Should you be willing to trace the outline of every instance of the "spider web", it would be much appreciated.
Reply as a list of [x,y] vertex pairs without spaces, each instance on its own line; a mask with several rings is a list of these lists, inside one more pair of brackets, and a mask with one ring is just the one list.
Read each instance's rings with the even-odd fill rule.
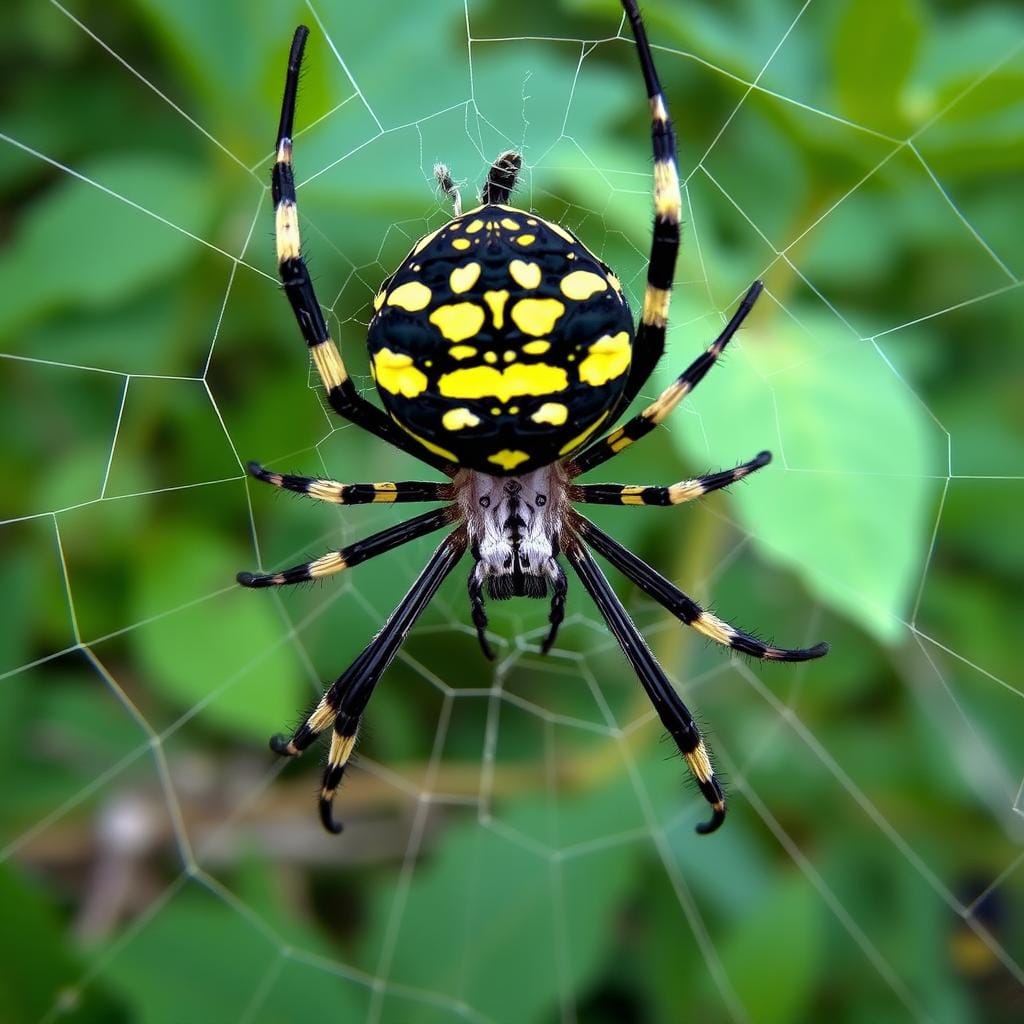
[[[62,424],[32,472],[48,476],[1,524],[16,584],[23,552],[32,554],[33,597],[11,623],[43,639],[2,666],[3,680],[104,705],[82,721],[91,744],[46,720],[57,698],[46,697],[31,726],[40,772],[57,763],[45,813],[8,828],[2,854],[51,882],[78,865],[68,929],[79,939],[83,964],[53,992],[46,1021],[72,1016],[98,987],[132,995],[125,969],[189,923],[223,928],[226,1019],[250,1022],[296,1014],[297,991],[334,998],[348,1020],[576,1020],[604,965],[601,942],[638,867],[659,873],[660,912],[675,919],[673,956],[700,964],[703,1003],[718,1020],[762,1019],[743,971],[760,949],[736,944],[728,925],[740,905],[768,906],[780,884],[828,932],[832,955],[872,980],[878,1006],[913,1019],[964,1019],[949,992],[928,993],[913,957],[897,947],[828,854],[830,819],[856,820],[866,873],[884,864],[882,898],[924,907],[923,919],[960,925],[988,951],[1019,1002],[1024,985],[1022,950],[981,912],[994,899],[1021,892],[1024,826],[1021,684],[977,646],[946,638],[942,617],[920,618],[952,516],[961,517],[972,487],[1000,487],[1012,502],[1024,477],[1018,453],[1007,445],[985,464],[960,461],[972,425],[949,425],[925,388],[929,333],[986,304],[1021,304],[1021,263],[990,214],[961,203],[930,155],[935,137],[996,77],[1022,68],[1022,39],[995,38],[986,65],[903,134],[834,113],[799,62],[825,24],[809,0],[777,24],[762,20],[745,51],[755,75],[737,72],[724,39],[719,52],[690,53],[652,12],[650,28],[662,76],[677,87],[728,86],[712,123],[677,109],[687,224],[666,362],[679,368],[715,329],[753,275],[767,275],[775,326],[797,339],[774,367],[739,342],[722,376],[746,370],[775,421],[763,443],[779,456],[782,488],[879,477],[842,451],[806,464],[787,435],[785,373],[855,350],[875,379],[911,396],[942,459],[891,477],[891,486],[927,478],[927,511],[906,612],[877,611],[919,737],[880,736],[873,766],[851,756],[855,730],[871,730],[870,710],[822,702],[829,662],[774,670],[699,648],[649,603],[630,606],[682,694],[701,710],[730,789],[732,816],[721,837],[700,843],[690,831],[704,808],[688,789],[595,612],[576,593],[560,646],[540,659],[543,609],[492,608],[499,658],[492,667],[476,656],[461,583],[447,584],[374,697],[364,751],[337,801],[346,836],[330,840],[315,822],[312,763],[287,769],[263,754],[267,720],[286,724],[377,628],[424,560],[426,546],[408,547],[315,590],[258,596],[238,592],[222,552],[162,531],[168,521],[211,517],[223,535],[249,526],[251,562],[283,566],[376,529],[398,515],[279,501],[245,481],[245,461],[349,480],[416,477],[413,466],[329,416],[277,288],[268,229],[266,122],[227,136],[187,103],[182,83],[159,83],[122,53],[139,25],[92,21],[86,8],[50,0],[51,29],[83,34],[123,70],[123,82],[165,131],[220,168],[238,216],[213,230],[202,195],[175,207],[141,168],[130,181],[81,166],[61,139],[4,131],[7,156],[23,172],[72,185],[73,200],[122,226],[111,244],[156,236],[164,249],[202,250],[205,287],[185,289],[165,312],[196,340],[185,354],[163,351],[158,337],[83,365],[57,329],[1,352],[12,392],[100,395],[107,418]],[[311,1],[302,16],[314,29],[306,91],[335,98],[319,109],[302,97],[296,146],[302,213],[319,293],[358,372],[358,341],[376,285],[415,239],[447,218],[430,170],[442,158],[471,194],[491,158],[507,144],[524,148],[520,202],[564,221],[620,272],[634,309],[642,296],[650,202],[648,154],[611,145],[593,126],[643,110],[638,75],[615,64],[632,40],[611,6],[584,11],[599,33],[573,39],[570,16],[504,15],[471,1],[437,6],[438,33],[451,33],[459,61],[424,79],[431,55],[380,6],[355,15]],[[908,291],[901,319],[843,307],[815,273],[847,256],[835,227],[873,186],[900,202],[908,179],[968,264],[942,306],[920,307]],[[829,611],[827,583],[798,590],[786,572],[762,564],[771,549],[739,502],[757,509],[759,480],[735,502],[712,503],[686,520],[700,540],[669,573],[698,598],[767,572],[808,625],[794,645],[827,636],[867,643]],[[735,139],[750,140],[750,109],[799,122],[806,147],[839,137],[857,154],[847,184],[794,226],[780,221]],[[352,872],[371,892],[365,935],[333,944],[281,914],[264,878],[243,869],[251,857],[280,865],[297,902],[302,877]],[[987,852],[969,891],[925,822],[888,799],[887,775],[914,770],[955,802],[969,792],[980,807],[972,820]],[[710,462],[726,429],[711,395],[680,412],[667,437],[693,460]],[[247,302],[277,297],[281,361],[267,361],[241,333]],[[143,552],[155,566],[119,621],[120,562]],[[762,834],[784,876],[760,876],[729,834]],[[58,403],[41,402],[15,434],[36,454]],[[423,181],[420,208],[374,207],[378,191]],[[154,662],[176,651],[196,679],[153,686]],[[485,965],[504,951],[503,930],[525,951],[521,977]],[[787,791],[795,775],[812,779],[814,834]],[[422,732],[419,757],[392,762],[390,731]],[[376,238],[387,229],[375,258],[349,255],[347,238]],[[226,721],[242,718],[252,742],[218,745]],[[76,237],[68,251],[107,258],[104,239]],[[178,278],[158,262],[137,272],[178,287]],[[176,454],[158,474],[146,459],[166,443]],[[62,602],[68,635],[40,626]],[[850,732],[824,734],[828,715],[853,719]],[[297,685],[276,696],[263,685],[276,672]],[[855,587],[832,607],[877,600]],[[459,905],[440,902],[454,872]],[[969,592],[945,611],[970,616]],[[294,12],[277,16],[283,48]],[[622,509],[609,528],[636,530]],[[388,75],[417,88],[383,90]]]

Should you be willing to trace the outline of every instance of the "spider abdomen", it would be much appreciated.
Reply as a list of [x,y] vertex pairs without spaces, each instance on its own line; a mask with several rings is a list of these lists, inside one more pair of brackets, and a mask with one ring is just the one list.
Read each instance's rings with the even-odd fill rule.
[[384,405],[395,422],[429,449],[460,466],[499,476],[525,473],[570,455],[600,428],[620,399],[628,377],[634,334],[630,313],[616,277],[565,228],[505,205],[487,205],[462,215],[419,242],[378,295],[368,337],[372,371]]

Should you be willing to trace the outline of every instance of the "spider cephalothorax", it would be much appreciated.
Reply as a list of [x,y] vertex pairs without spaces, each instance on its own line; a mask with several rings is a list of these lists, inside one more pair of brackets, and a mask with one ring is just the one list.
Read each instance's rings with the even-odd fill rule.
[[468,583],[471,612],[484,653],[490,658],[484,598],[551,598],[550,628],[541,650],[551,648],[563,617],[567,579],[558,559],[564,555],[595,602],[714,811],[698,831],[711,832],[725,820],[725,800],[698,728],[590,553],[594,549],[672,614],[713,641],[763,660],[800,661],[823,656],[828,645],[793,650],[769,646],[712,615],[577,511],[573,503],[670,506],[689,501],[740,479],[770,462],[766,451],[736,468],[665,486],[574,483],[576,477],[602,464],[653,430],[704,377],[748,314],[762,288],[755,281],[716,340],[651,403],[617,429],[600,436],[639,393],[662,354],[679,239],[680,199],[673,129],[635,0],[621,0],[634,34],[650,105],[654,159],[654,229],[642,312],[635,330],[616,275],[564,227],[508,205],[522,162],[515,152],[502,153],[490,168],[478,208],[462,214],[460,195],[445,167],[435,169],[440,185],[453,201],[455,218],[420,241],[376,296],[368,339],[371,367],[386,414],[359,394],[329,333],[302,255],[292,165],[292,136],[299,68],[308,30],[300,26],[292,42],[272,179],[280,277],[334,412],[445,474],[447,481],[356,484],[278,474],[251,463],[254,477],[278,487],[337,504],[443,502],[441,506],[313,561],[271,574],[239,573],[239,582],[248,587],[280,586],[331,575],[438,529],[453,527],[380,632],[329,689],[292,737],[275,736],[270,743],[277,753],[295,757],[328,729],[333,733],[319,803],[324,826],[338,832],[331,808],[370,696],[415,621],[468,548],[474,560]]

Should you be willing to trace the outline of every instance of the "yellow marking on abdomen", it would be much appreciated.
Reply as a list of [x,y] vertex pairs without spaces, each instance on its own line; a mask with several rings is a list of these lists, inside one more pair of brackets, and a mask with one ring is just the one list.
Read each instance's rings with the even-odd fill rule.
[[450,273],[449,284],[454,293],[459,294],[469,290],[477,281],[481,272],[480,263],[472,262],[463,266],[456,268]]
[[469,427],[477,426],[481,422],[479,417],[475,415],[472,411],[464,407],[459,407],[446,411],[442,417],[442,424],[446,430],[453,431],[457,431]]
[[601,386],[623,374],[630,364],[631,356],[631,345],[628,333],[624,331],[612,336],[605,336],[590,345],[587,356],[579,365],[578,370],[580,380],[596,387]]
[[412,357],[408,355],[394,352],[386,347],[373,354],[374,376],[378,386],[393,394],[401,394],[407,398],[414,398],[426,390],[428,383],[427,377],[414,365]]
[[554,403],[548,402],[543,404],[530,417],[533,421],[540,424],[545,423],[557,426],[564,424],[567,420],[568,416],[568,410],[567,406],[561,403]]
[[540,285],[542,278],[541,268],[536,263],[515,259],[509,263],[509,272],[514,282],[524,289],[535,289]]
[[492,462],[500,466],[506,470],[511,470],[530,458],[529,454],[520,450],[504,449],[488,457],[488,461]]
[[374,310],[379,311],[383,305],[386,297],[385,291],[378,292],[373,301]]
[[429,319],[448,341],[459,342],[477,334],[484,323],[485,315],[482,307],[470,302],[462,302],[439,307],[430,314]]
[[452,240],[452,247],[458,250],[463,251],[469,249],[471,244],[469,240],[461,237],[458,237]]
[[483,297],[489,308],[492,316],[494,326],[496,330],[500,330],[504,324],[504,309],[509,297],[509,293],[506,289],[496,291],[488,291],[484,293]]
[[458,461],[456,455],[450,451],[418,435],[402,422],[392,415],[392,420],[406,433],[426,449],[454,463]]
[[563,368],[542,364],[514,363],[499,370],[491,366],[478,366],[456,370],[441,377],[438,383],[439,392],[445,397],[469,399],[495,398],[507,403],[512,397],[545,395],[564,390],[568,385],[567,373]]
[[419,253],[437,237],[448,225],[446,224],[423,237],[414,247],[412,251],[414,255]]
[[516,221],[508,217],[504,217],[500,222],[501,226],[511,231],[519,230],[520,224]]
[[395,306],[410,312],[417,312],[427,307],[431,300],[432,292],[428,287],[417,281],[411,281],[397,287],[387,295],[386,301],[389,306]]
[[393,482],[379,482],[373,484],[374,492],[374,503],[395,503],[397,496],[397,485]]
[[475,219],[466,226],[465,230],[467,234],[473,234],[479,232],[484,226],[484,221],[480,219]]
[[559,225],[553,222],[545,221],[545,225],[552,231],[571,244],[577,244],[577,240],[567,231]]
[[469,358],[476,355],[478,350],[474,347],[465,345],[455,345],[450,348],[448,354],[457,360]]
[[525,354],[538,355],[547,352],[550,348],[550,342],[542,339],[540,340],[530,341],[523,345],[522,350]]
[[625,505],[643,505],[641,493],[644,489],[644,485],[624,485],[620,493],[620,502]]
[[566,455],[580,447],[602,424],[609,414],[610,410],[606,410],[597,420],[578,435],[562,447],[559,451],[559,455]]
[[535,236],[532,234],[523,234],[515,238],[515,241],[520,245],[525,247],[531,245],[535,240]]
[[584,301],[599,292],[606,291],[608,287],[608,282],[600,276],[590,271],[582,270],[577,270],[566,275],[560,282],[560,290],[567,298],[578,301]]
[[518,328],[525,333],[536,336],[548,335],[559,318],[565,311],[565,306],[560,300],[548,298],[539,299],[527,298],[518,301],[511,309],[511,318]]

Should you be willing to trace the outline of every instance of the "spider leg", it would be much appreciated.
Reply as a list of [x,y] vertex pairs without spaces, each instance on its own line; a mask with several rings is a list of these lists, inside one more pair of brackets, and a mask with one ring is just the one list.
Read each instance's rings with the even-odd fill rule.
[[338,348],[330,336],[304,259],[302,255],[292,160],[292,136],[298,81],[303,51],[309,30],[301,25],[295,32],[290,52],[276,147],[277,156],[272,173],[272,194],[275,210],[275,225],[278,271],[286,293],[333,410],[340,416],[443,472],[449,472],[447,461],[427,451],[393,424],[386,414],[361,396],[349,376]]
[[272,737],[270,746],[279,755],[293,757],[305,750],[321,732],[333,726],[332,741],[324,773],[319,803],[321,820],[329,831],[336,833],[342,829],[332,818],[332,802],[353,749],[362,715],[377,682],[390,665],[413,625],[466,550],[467,538],[465,527],[460,527],[442,541],[415,582],[376,636],[326,692],[314,710],[290,738],[280,735]]
[[387,482],[347,484],[327,479],[298,476],[270,471],[257,462],[249,462],[247,469],[254,478],[278,488],[302,494],[321,501],[344,505],[451,500],[452,495],[451,485],[433,482]]
[[250,588],[274,587],[301,583],[335,574],[450,524],[459,515],[455,506],[445,506],[422,514],[395,525],[336,551],[332,551],[314,560],[271,574],[255,574],[243,571],[237,574],[237,581],[243,586]]
[[771,646],[732,626],[705,610],[645,562],[616,541],[583,516],[573,513],[573,524],[584,540],[636,585],[684,623],[715,642],[756,658],[771,661],[797,662],[815,659],[824,656],[829,650],[828,643],[820,643],[808,649],[788,649]]
[[641,412],[616,430],[595,442],[581,454],[574,457],[567,467],[570,476],[579,475],[603,463],[649,433],[669,415],[684,397],[692,391],[715,363],[749,313],[763,288],[761,281],[755,281],[748,290],[729,322],[713,343],[649,405]]
[[478,640],[484,656],[489,660],[494,660],[495,654],[487,638],[486,633],[488,622],[484,604],[483,589],[483,575],[481,562],[477,562],[468,578],[468,591],[470,600],[472,620],[476,628]]
[[732,469],[706,475],[667,486],[604,484],[575,485],[570,488],[570,500],[590,504],[666,506],[676,505],[696,499],[710,492],[727,487],[768,464],[771,460],[770,452],[762,451],[755,458]]
[[541,654],[548,654],[555,642],[559,628],[564,620],[565,603],[568,587],[568,582],[564,571],[556,560],[552,557],[548,562],[545,568],[553,587],[553,594],[550,608],[549,621],[549,631],[541,647]]
[[707,750],[692,715],[671,684],[593,558],[582,544],[574,538],[566,547],[567,556],[636,673],[659,717],[675,742],[697,782],[702,794],[712,808],[712,819],[697,826],[698,833],[707,834],[718,829],[724,821],[726,811],[724,794],[715,776]]
[[450,169],[444,163],[436,163],[433,169],[435,178],[439,186],[452,203],[454,217],[459,218],[462,213],[462,203],[461,194],[451,175]]
[[632,365],[618,409],[626,409],[647,380],[664,351],[666,326],[680,240],[681,199],[676,154],[675,132],[657,74],[643,22],[635,0],[623,0],[623,6],[631,25],[650,104],[652,120],[652,144],[654,160],[654,222],[643,308],[635,339]]
[[521,155],[515,151],[510,150],[501,153],[491,166],[481,194],[481,201],[482,205],[507,203],[516,185],[521,167],[522,161]]

